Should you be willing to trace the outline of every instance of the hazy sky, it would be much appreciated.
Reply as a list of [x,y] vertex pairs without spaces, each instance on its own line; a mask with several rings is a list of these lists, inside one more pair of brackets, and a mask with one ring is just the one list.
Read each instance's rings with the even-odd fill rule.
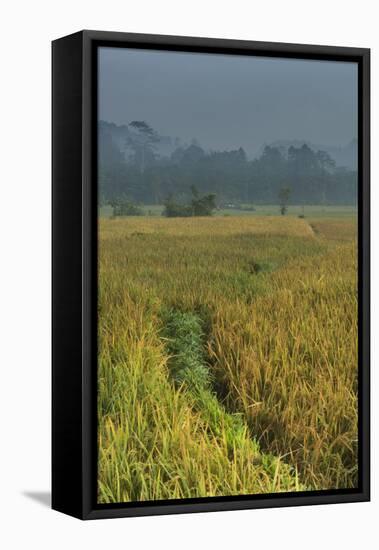
[[304,140],[323,145],[344,145],[357,136],[357,65],[352,63],[190,53],[184,53],[113,48],[101,48],[99,54],[99,118],[117,124],[127,124],[134,120],[144,120],[161,134],[180,138],[187,143],[194,137],[205,147],[217,150],[244,147],[248,153],[257,152],[263,144],[279,140]]

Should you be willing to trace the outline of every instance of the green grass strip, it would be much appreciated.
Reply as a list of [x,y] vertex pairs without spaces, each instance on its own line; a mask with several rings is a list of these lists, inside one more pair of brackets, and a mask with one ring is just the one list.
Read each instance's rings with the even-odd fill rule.
[[171,376],[177,385],[185,385],[195,399],[196,407],[200,411],[210,430],[215,436],[226,440],[229,456],[233,457],[238,449],[249,444],[255,462],[261,463],[261,456],[258,443],[251,438],[247,426],[244,422],[241,414],[235,413],[228,413],[220,402],[212,389],[213,383],[211,373],[207,365],[204,350],[205,335],[201,318],[194,313],[169,310],[165,315],[165,330],[164,335],[167,342],[167,348],[170,355],[169,366]]

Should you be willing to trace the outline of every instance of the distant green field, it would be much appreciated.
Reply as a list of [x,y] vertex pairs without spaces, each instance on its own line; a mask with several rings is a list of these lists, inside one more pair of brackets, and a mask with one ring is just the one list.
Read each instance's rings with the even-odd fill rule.
[[[347,217],[355,216],[357,213],[357,208],[354,206],[324,205],[289,205],[287,215],[294,216],[304,215],[306,217],[318,218]],[[254,211],[238,209],[220,209],[215,212],[215,216],[245,216],[279,215],[279,205],[256,205]],[[161,216],[164,208],[164,205],[141,205],[146,215],[157,216]],[[112,208],[108,205],[100,208],[100,217],[111,217],[112,213]]]

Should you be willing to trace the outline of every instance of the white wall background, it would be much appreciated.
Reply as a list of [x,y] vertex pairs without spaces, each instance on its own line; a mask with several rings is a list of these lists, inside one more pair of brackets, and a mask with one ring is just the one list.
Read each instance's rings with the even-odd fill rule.
[[[0,462],[0,545],[4,548],[56,548],[161,548],[167,549],[220,548],[249,548],[334,549],[377,548],[379,507],[378,500],[378,439],[376,435],[379,398],[373,399],[373,503],[356,504],[99,521],[84,523],[52,511],[39,500],[46,500],[50,482],[50,223],[50,40],[83,28],[165,34],[172,34],[367,47],[372,47],[372,146],[373,246],[377,243],[379,224],[376,214],[378,206],[378,123],[376,101],[379,91],[379,38],[374,1],[302,0],[217,0],[193,0],[186,2],[171,0],[118,1],[114,0],[16,1],[1,4],[0,125],[1,154],[0,171],[1,198],[0,213],[0,332],[1,336],[0,357]],[[378,318],[378,285],[373,284],[373,338]],[[378,273],[378,258],[373,249],[373,283]],[[373,362],[373,397],[378,396]],[[373,341],[374,358],[378,347]]]

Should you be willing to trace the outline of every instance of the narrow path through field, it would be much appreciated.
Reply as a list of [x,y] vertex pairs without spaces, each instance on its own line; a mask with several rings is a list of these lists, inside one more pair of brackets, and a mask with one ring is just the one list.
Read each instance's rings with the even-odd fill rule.
[[238,461],[247,456],[251,468],[256,469],[257,475],[271,478],[273,473],[273,490],[276,483],[282,484],[285,478],[287,483],[294,484],[296,491],[306,488],[300,485],[296,472],[288,465],[282,462],[280,458],[270,454],[262,453],[258,442],[252,435],[242,412],[228,412],[219,399],[217,394],[214,390],[212,376],[206,361],[205,342],[205,335],[201,318],[196,313],[175,311],[172,310],[166,313],[165,323],[168,348],[171,357],[168,363],[171,375],[176,384],[183,385],[191,394],[195,401],[196,408],[209,427],[210,432],[221,441],[226,442],[228,459],[233,462]]

